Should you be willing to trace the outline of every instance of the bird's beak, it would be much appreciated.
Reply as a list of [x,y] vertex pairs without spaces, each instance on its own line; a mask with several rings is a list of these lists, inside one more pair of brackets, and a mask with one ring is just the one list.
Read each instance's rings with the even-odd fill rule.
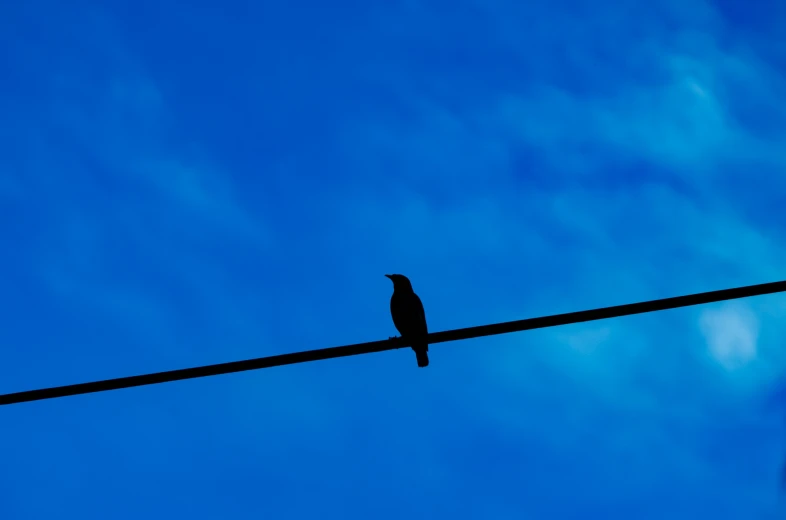
[[383,276],[387,277],[392,280],[392,275],[386,274]]

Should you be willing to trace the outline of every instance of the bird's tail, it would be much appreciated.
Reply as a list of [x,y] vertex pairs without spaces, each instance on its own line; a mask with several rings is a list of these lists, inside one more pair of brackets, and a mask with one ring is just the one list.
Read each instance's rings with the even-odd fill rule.
[[426,367],[429,365],[428,350],[428,345],[417,346],[419,347],[412,347],[416,354],[417,363],[419,367]]

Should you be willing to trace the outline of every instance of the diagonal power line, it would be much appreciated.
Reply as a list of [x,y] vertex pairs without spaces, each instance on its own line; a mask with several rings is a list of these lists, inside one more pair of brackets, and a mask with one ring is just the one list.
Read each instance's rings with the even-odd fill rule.
[[[390,339],[293,353],[197,367],[56,387],[0,395],[0,405],[4,405],[133,387],[272,367],[391,350],[410,346],[400,338]],[[591,321],[658,311],[781,292],[786,292],[786,281],[767,283],[615,306],[458,329],[428,334],[428,343],[432,344]]]

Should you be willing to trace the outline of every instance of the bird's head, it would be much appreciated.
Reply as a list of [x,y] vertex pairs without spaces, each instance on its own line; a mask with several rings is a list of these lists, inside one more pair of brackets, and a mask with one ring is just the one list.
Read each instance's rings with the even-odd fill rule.
[[393,282],[394,290],[398,289],[407,290],[412,290],[412,286],[410,280],[406,276],[399,274],[386,274],[385,276],[389,278]]

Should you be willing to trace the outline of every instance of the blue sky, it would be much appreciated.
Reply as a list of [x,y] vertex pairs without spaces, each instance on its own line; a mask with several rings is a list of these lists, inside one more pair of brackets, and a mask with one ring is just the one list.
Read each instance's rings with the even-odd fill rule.
[[[488,1],[312,2],[57,2],[30,0],[0,6],[0,233],[4,247],[0,380],[2,393],[388,338],[395,333],[388,311],[390,271],[407,274],[423,301],[433,331],[785,279],[786,130],[786,5],[777,1],[543,2]],[[417,369],[413,353],[405,350],[134,389],[9,406],[1,410],[0,517],[9,519],[242,518],[783,518],[777,482],[786,442],[783,392],[786,369],[786,296],[775,296],[433,346],[429,368]]]

